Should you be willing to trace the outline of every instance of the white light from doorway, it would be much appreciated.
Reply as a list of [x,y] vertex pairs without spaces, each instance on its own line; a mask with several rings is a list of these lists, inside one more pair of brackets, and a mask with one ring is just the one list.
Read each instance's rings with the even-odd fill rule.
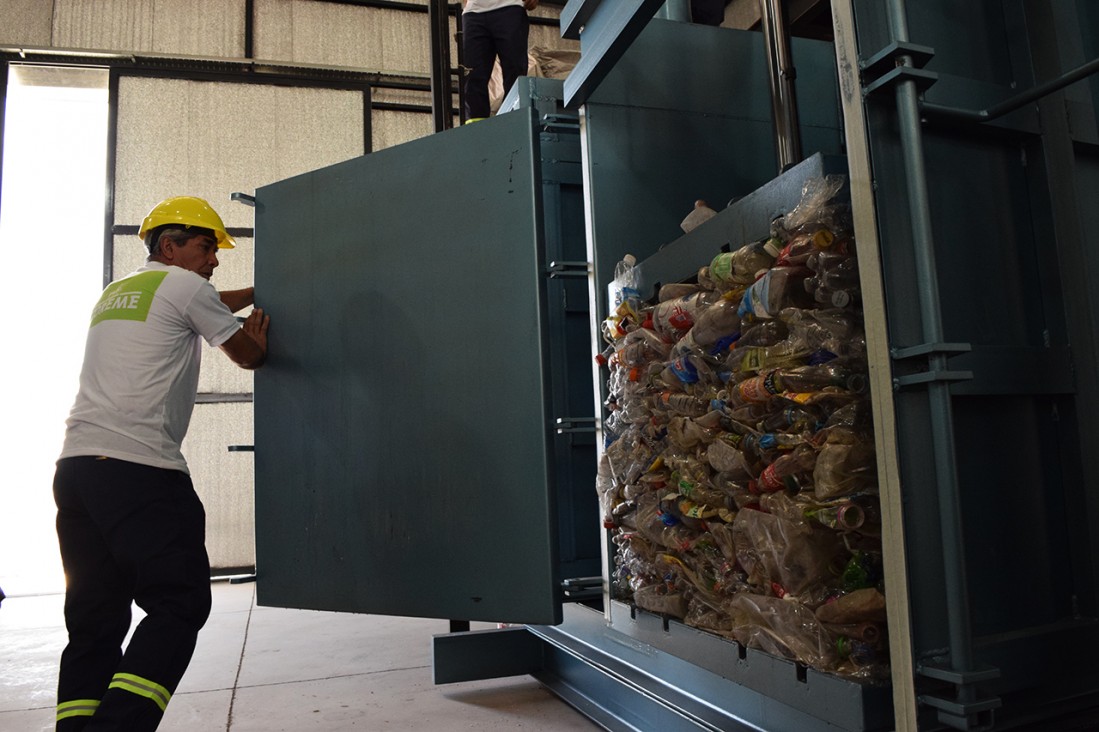
[[0,554],[0,587],[10,596],[63,591],[64,584],[55,531],[51,481],[64,434],[64,423],[76,391],[90,310],[102,287],[108,111],[108,73],[106,69],[12,65],[9,72],[3,130],[3,166],[0,181],[0,251],[8,269],[0,295],[5,348],[0,363]]

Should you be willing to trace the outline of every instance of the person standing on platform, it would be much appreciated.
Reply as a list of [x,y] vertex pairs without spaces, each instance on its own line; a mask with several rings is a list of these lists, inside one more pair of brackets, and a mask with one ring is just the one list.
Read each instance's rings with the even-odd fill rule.
[[528,64],[529,19],[527,13],[538,6],[538,0],[464,0],[462,29],[464,64],[469,69],[465,84],[466,124],[488,118],[491,110],[489,90],[489,83],[497,56],[500,60],[505,96],[518,77],[527,73]]

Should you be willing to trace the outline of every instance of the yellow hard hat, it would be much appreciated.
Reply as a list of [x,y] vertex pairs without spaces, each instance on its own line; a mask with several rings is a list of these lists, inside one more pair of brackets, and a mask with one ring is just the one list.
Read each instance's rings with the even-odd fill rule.
[[185,227],[195,226],[214,230],[219,248],[235,248],[235,240],[227,233],[222,219],[206,201],[200,198],[188,196],[170,197],[157,204],[145,218],[138,233],[139,238],[144,239],[147,232],[166,224],[180,224]]

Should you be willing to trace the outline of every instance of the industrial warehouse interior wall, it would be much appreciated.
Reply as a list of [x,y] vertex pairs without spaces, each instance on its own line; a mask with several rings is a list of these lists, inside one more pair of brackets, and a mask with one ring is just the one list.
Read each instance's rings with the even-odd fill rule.
[[[104,53],[104,65],[131,63],[129,53],[139,57],[140,76],[119,68],[113,202],[115,227],[137,227],[153,203],[167,196],[186,193],[209,198],[230,228],[251,229],[253,209],[229,201],[232,191],[251,193],[259,186],[363,154],[367,148],[378,150],[429,135],[434,131],[428,90],[430,46],[427,0],[381,8],[314,0],[253,0],[252,37],[248,36],[246,0],[1,0],[0,5],[0,51],[51,49],[50,61]],[[243,567],[253,563],[251,453],[227,451],[229,445],[250,444],[252,375],[231,365],[223,355],[209,350],[204,356],[199,401],[184,450],[208,509],[208,542],[214,567]],[[419,82],[424,90],[375,86],[368,101],[361,90],[266,85],[261,75],[218,64],[218,81],[187,80],[171,62],[155,78],[149,68],[160,57],[183,60],[242,60],[250,58],[317,72],[318,77],[344,69]],[[225,290],[251,283],[253,240],[238,236],[238,248],[224,254],[213,282]],[[113,237],[113,272],[121,277],[144,259],[139,240],[131,234]],[[575,49],[575,42],[561,40],[556,24],[531,26],[532,47]],[[561,8],[548,6],[532,14],[556,19]],[[458,66],[459,55],[451,33],[451,66]],[[369,121],[363,114],[373,104]]]
[[239,58],[244,55],[245,17],[245,0],[5,0],[0,5],[0,43],[41,47],[129,52],[146,52],[185,56]]
[[[128,53],[164,54],[172,57],[214,59],[246,59],[246,0],[6,0],[0,4],[0,46]],[[375,72],[419,80],[426,84],[430,74],[430,39],[427,0],[395,3],[393,9],[315,0],[254,0],[254,38],[251,58],[283,65]],[[372,111],[372,150],[377,150],[433,133],[431,116],[422,112],[379,108]],[[578,50],[578,43],[562,39],[556,24],[531,24],[529,45],[551,50]],[[429,91],[375,88],[374,103],[416,105],[429,112]],[[544,6],[532,11],[533,16],[556,20],[560,7]],[[458,67],[459,53],[455,40],[456,22],[451,18],[451,67]],[[425,10],[411,9],[418,4]]]
[[[231,192],[253,193],[256,187],[360,155],[363,148],[362,92],[355,91],[123,76],[119,81],[114,201],[116,226],[136,228],[154,203],[171,195],[194,194],[211,200],[229,228],[253,228],[253,208],[230,201]],[[251,444],[251,402],[203,404],[200,399],[184,449],[196,486],[208,510],[208,550],[215,568],[248,566],[254,563],[252,532],[252,477],[250,453],[228,452],[229,445]],[[252,392],[252,374],[237,367],[215,349],[205,349],[199,394],[247,400]],[[223,251],[213,282],[220,289],[235,289],[252,284],[253,239],[240,236],[237,248]],[[114,270],[117,277],[137,267],[145,256],[136,235],[115,236]],[[323,246],[322,242],[302,242],[303,246]]]

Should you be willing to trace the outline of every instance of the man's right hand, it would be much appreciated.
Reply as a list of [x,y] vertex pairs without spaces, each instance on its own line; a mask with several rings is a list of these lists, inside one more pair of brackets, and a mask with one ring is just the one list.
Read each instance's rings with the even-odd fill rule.
[[269,325],[269,318],[261,308],[255,308],[244,321],[241,329],[221,345],[221,349],[226,353],[233,362],[245,369],[256,369],[263,365],[267,351],[267,333]]

